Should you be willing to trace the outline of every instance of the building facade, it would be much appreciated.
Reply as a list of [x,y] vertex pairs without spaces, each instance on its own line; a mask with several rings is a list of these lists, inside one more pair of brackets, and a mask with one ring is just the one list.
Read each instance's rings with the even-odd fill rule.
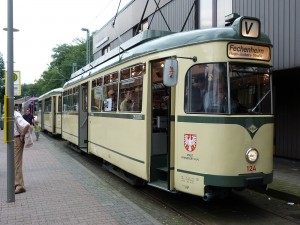
[[262,31],[269,36],[273,44],[272,54],[273,70],[273,75],[275,123],[274,154],[277,156],[296,159],[300,159],[300,116],[300,107],[297,100],[300,95],[297,90],[296,86],[300,80],[300,50],[300,33],[300,1],[296,0],[159,0],[133,0],[121,10],[116,18],[113,18],[93,35],[93,51],[94,59],[98,58],[136,35],[140,32],[148,29],[178,32],[196,29],[203,29],[213,27],[221,27],[225,26],[225,16],[234,13],[244,16],[250,16],[259,18],[261,22]]

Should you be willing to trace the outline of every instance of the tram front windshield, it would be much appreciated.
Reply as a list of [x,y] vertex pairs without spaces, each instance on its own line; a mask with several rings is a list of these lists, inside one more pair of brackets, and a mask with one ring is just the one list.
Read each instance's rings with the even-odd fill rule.
[[269,68],[267,67],[239,64],[215,63],[211,64],[197,64],[190,68],[187,73],[185,79],[185,94],[184,105],[186,113],[224,114],[271,114],[271,90]]

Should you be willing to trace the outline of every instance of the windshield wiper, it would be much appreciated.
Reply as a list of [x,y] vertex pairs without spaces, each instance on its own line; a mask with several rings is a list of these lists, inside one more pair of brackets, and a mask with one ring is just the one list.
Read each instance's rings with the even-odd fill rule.
[[270,92],[272,90],[268,90],[268,91],[258,102],[250,111],[252,112],[256,111],[255,110],[266,97]]

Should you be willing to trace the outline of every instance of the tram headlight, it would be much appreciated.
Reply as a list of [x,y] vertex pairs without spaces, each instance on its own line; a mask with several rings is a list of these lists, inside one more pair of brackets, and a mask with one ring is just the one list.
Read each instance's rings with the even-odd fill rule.
[[251,148],[247,150],[246,155],[246,159],[249,163],[253,163],[256,162],[259,156],[259,154],[257,150],[258,149],[252,148]]

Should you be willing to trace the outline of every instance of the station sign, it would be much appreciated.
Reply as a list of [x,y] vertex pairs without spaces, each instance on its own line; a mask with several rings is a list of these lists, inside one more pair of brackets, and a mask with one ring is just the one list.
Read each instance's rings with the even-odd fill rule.
[[[14,87],[14,96],[21,96],[21,75],[20,71],[14,71],[13,74],[13,79],[14,83],[13,81]],[[5,71],[5,92],[7,96],[7,71]]]

